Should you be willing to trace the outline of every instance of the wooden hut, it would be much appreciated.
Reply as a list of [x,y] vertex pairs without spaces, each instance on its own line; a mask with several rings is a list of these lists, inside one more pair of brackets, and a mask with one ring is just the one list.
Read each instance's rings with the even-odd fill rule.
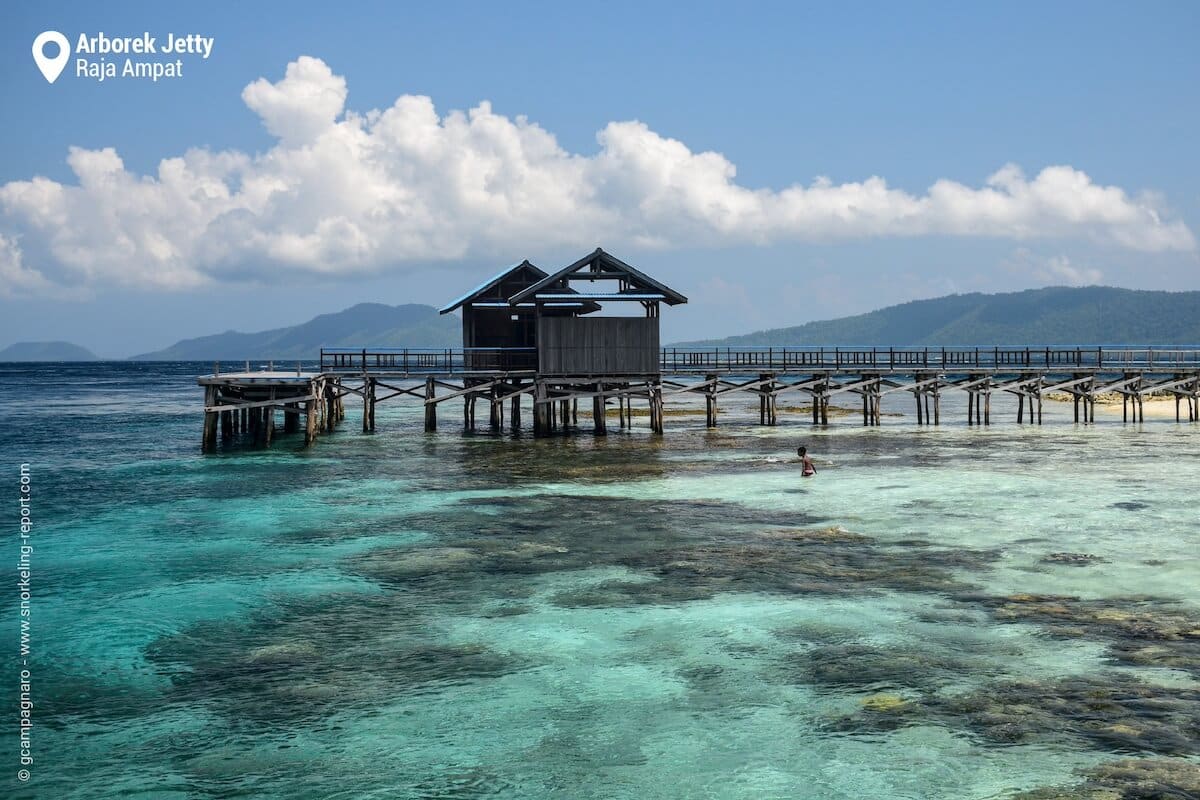
[[[548,277],[547,273],[526,260],[504,270],[441,309],[443,315],[462,308],[464,358],[468,368],[477,370],[532,371],[537,370],[537,336],[536,329],[538,310],[532,302],[510,303],[512,296]],[[561,301],[548,313],[563,314],[585,313],[599,309],[597,304],[578,301]]]
[[[526,260],[506,270],[441,309],[442,314],[462,308],[464,346],[470,368],[484,370],[531,370],[542,376],[627,376],[656,375],[659,371],[659,304],[677,305],[688,302],[684,296],[599,248],[593,253],[550,275]],[[597,313],[609,302],[641,304],[644,316],[604,316]]]

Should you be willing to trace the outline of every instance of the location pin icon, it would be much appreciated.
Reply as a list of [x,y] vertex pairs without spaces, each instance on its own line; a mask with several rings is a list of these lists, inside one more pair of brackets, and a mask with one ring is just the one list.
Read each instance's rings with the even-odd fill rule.
[[[62,72],[70,56],[70,48],[68,40],[63,34],[56,31],[45,31],[35,38],[32,49],[33,56],[36,64],[47,81],[52,85]],[[51,42],[55,43],[58,47],[58,54],[53,57],[46,57],[43,50],[46,44]]]

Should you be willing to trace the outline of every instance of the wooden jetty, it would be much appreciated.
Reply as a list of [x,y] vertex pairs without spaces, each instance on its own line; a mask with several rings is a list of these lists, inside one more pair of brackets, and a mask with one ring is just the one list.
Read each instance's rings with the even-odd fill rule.
[[[204,452],[239,433],[266,447],[273,438],[277,413],[282,413],[284,433],[298,432],[303,418],[306,446],[344,420],[346,397],[362,400],[362,432],[374,432],[376,404],[393,399],[423,403],[425,431],[437,431],[440,404],[462,398],[464,428],[475,429],[478,403],[486,404],[490,429],[509,427],[522,430],[522,398],[529,396],[534,435],[547,435],[577,424],[579,401],[591,401],[592,425],[597,436],[607,433],[609,405],[615,405],[620,428],[632,425],[634,403],[648,407],[650,431],[662,435],[665,398],[690,394],[704,396],[706,425],[716,427],[719,399],[737,392],[758,396],[760,425],[777,425],[779,398],[793,393],[810,401],[812,425],[828,425],[832,397],[858,396],[864,425],[881,425],[885,396],[911,394],[918,425],[939,425],[944,391],[966,391],[969,424],[991,425],[991,395],[1003,392],[1017,397],[1017,423],[1042,424],[1044,397],[1054,391],[1072,396],[1075,423],[1094,423],[1097,398],[1110,392],[1122,395],[1125,422],[1143,422],[1145,397],[1156,393],[1174,396],[1177,421],[1200,422],[1200,349],[1076,347],[868,348],[661,348],[659,336],[659,306],[687,303],[687,298],[599,248],[578,261],[550,275],[526,260],[508,269],[443,308],[442,313],[462,310],[464,347],[453,349],[385,348],[324,348],[314,371],[257,371],[221,372],[219,365],[197,381],[205,388]],[[610,302],[641,304],[644,316],[603,316],[596,313]]]

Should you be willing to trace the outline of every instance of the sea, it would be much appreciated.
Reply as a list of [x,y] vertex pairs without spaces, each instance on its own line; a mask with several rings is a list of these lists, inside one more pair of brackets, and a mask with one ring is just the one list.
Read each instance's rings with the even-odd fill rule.
[[[342,428],[303,450],[300,436],[279,434],[267,451],[229,440],[208,456],[200,453],[203,363],[0,364],[0,464],[9,488],[5,526],[4,736],[0,759],[4,797],[55,800],[111,798],[925,798],[1196,797],[1200,785],[1200,424],[1159,417],[1136,425],[1100,412],[1095,424],[1074,424],[1069,404],[1048,404],[1044,425],[1016,424],[1015,403],[994,399],[991,426],[968,426],[965,399],[945,396],[940,427],[917,426],[910,397],[886,396],[881,426],[865,427],[856,411],[814,428],[800,396],[783,402],[779,426],[760,427],[752,398],[722,402],[719,426],[709,431],[686,399],[668,398],[665,435],[654,436],[644,415],[597,438],[582,407],[579,428],[554,436],[462,429],[461,405],[445,404],[438,433],[424,433],[420,405],[410,400],[380,403],[375,434],[364,434],[352,396]],[[795,448],[807,445],[818,475],[801,479]]]

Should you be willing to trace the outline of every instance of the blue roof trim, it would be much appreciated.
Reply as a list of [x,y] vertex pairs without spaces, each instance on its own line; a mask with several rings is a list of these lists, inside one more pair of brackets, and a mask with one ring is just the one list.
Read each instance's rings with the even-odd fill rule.
[[456,309],[474,297],[486,291],[522,267],[528,267],[537,272],[546,274],[527,260],[525,260],[507,268],[450,303],[439,310],[439,314],[446,314]]
[[[564,268],[513,295],[509,302],[517,303],[544,297],[547,292],[557,294],[561,293],[563,289],[552,288],[557,283],[566,281],[568,289],[570,280],[592,280],[590,275],[581,271],[585,267],[599,264],[609,268],[609,275],[600,275],[599,278],[616,277],[623,277],[643,293],[648,290],[661,293],[665,302],[670,305],[687,303],[686,297],[598,247],[593,252]],[[629,295],[618,295],[606,299],[634,299]]]
[[665,300],[666,296],[660,293],[625,293],[579,292],[574,294],[554,293],[541,293],[536,296],[538,300],[577,298],[583,300],[592,300],[596,301],[607,300]]

